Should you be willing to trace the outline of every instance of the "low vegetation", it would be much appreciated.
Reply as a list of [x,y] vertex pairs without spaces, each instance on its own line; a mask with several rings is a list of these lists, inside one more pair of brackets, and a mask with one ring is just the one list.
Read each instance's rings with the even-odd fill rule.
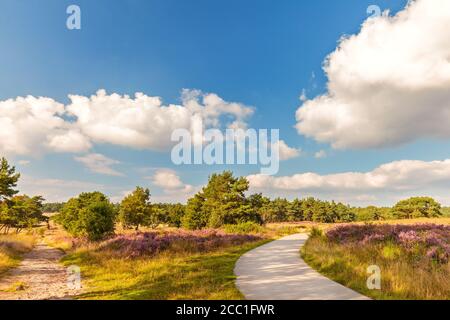
[[[302,255],[307,263],[328,277],[366,295],[376,299],[448,299],[450,284],[450,225],[428,223],[411,225],[405,224],[355,224],[338,226],[325,232],[314,231],[302,250]],[[367,268],[373,265],[379,266],[381,270],[381,290],[369,290],[367,283],[368,276]]]
[[[428,221],[450,212],[430,197],[416,197],[401,201],[392,208],[369,207],[357,208],[332,201],[324,201],[312,198],[288,200],[282,198],[270,199],[260,194],[247,195],[249,184],[245,177],[234,177],[230,171],[212,175],[204,188],[184,204],[151,203],[150,190],[138,187],[120,203],[113,204],[106,195],[99,192],[83,193],[64,203],[43,204],[43,198],[17,195],[16,185],[20,175],[2,158],[0,169],[0,230],[6,235],[0,236],[0,273],[18,264],[22,254],[32,249],[34,238],[23,233],[43,222],[59,224],[64,230],[47,230],[45,240],[49,245],[63,249],[67,254],[63,263],[79,265],[82,270],[85,292],[80,298],[93,299],[238,299],[243,298],[234,285],[233,267],[237,259],[245,252],[275,238],[294,233],[311,231],[312,236],[305,246],[303,254],[309,263],[330,277],[375,298],[417,298],[424,299],[448,297],[449,279],[448,229],[433,225],[418,227],[399,226],[387,227],[381,223],[395,219],[401,223],[423,219]],[[383,290],[369,292],[365,286],[367,265],[379,264],[383,271]],[[52,213],[51,221],[44,215],[44,211]],[[336,222],[343,226],[329,230]],[[364,221],[373,221],[374,225],[365,225]],[[344,224],[351,222],[351,228]]]
[[20,262],[23,255],[24,254],[32,249],[34,245],[35,241],[35,236],[26,234],[11,234],[7,235],[0,235],[0,277],[7,271],[12,268],[17,266]]
[[243,298],[234,285],[234,276],[233,271],[236,260],[245,252],[261,244],[268,240],[257,236],[230,234],[216,230],[188,231],[172,230],[174,231],[156,231],[119,235],[107,240],[95,243],[79,243],[63,261],[67,265],[75,264],[81,267],[84,283],[87,288],[86,293],[78,298],[85,299],[239,299]]
[[70,199],[64,206],[61,211],[61,213],[54,218],[56,222],[60,223],[64,228],[66,230],[76,237],[85,237],[90,240],[100,240],[104,237],[113,234],[115,226],[114,223],[116,212],[114,207],[106,196],[99,192],[93,192],[89,193],[82,193],[76,198]]

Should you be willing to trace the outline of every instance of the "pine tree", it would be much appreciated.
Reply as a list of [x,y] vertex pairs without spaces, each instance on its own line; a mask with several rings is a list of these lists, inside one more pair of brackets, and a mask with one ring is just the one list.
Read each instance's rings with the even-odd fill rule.
[[15,167],[11,167],[6,159],[1,157],[0,172],[0,201],[3,201],[12,197],[19,192],[15,190],[18,181],[20,177],[20,174],[15,172]]

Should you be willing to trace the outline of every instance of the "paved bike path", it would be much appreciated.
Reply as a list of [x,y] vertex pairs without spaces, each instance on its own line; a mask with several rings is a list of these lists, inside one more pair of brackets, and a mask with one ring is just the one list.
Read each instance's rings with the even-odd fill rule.
[[247,299],[252,300],[364,300],[370,299],[321,275],[310,267],[301,259],[299,250],[308,238],[307,234],[295,234],[274,241],[252,250],[242,256],[235,265],[235,273],[237,277],[237,286]]

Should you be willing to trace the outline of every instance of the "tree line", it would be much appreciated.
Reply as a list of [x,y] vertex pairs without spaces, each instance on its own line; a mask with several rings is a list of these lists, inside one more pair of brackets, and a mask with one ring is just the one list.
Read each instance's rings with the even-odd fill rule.
[[246,223],[260,224],[279,222],[295,222],[308,221],[324,223],[402,219],[421,217],[438,217],[443,213],[440,204],[430,197],[416,197],[401,201],[391,208],[386,208],[371,206],[364,208],[353,207],[339,202],[310,198],[289,200],[282,198],[271,199],[260,194],[247,195],[249,183],[245,177],[235,177],[231,171],[211,175],[206,186],[184,204],[152,203],[149,189],[138,187],[118,204],[111,203],[107,196],[99,192],[83,193],[65,203],[51,203],[43,205],[43,197],[18,196],[16,188],[20,175],[2,157],[0,171],[0,230],[7,230],[14,228],[19,231],[24,228],[31,227],[47,219],[42,212],[58,212],[54,219],[73,235],[98,240],[114,232],[116,223],[120,223],[123,227],[137,230],[141,227],[154,228],[161,224],[189,229],[218,228],[227,225]]
[[245,195],[249,187],[249,181],[243,177],[234,177],[231,171],[226,171],[220,174],[211,175],[207,184],[203,189],[188,200],[186,204],[150,203],[150,190],[138,187],[119,204],[111,204],[107,197],[98,192],[82,194],[78,197],[70,200],[64,205],[57,219],[68,231],[77,236],[86,236],[94,240],[114,231],[115,221],[120,223],[124,228],[131,228],[137,230],[143,226],[153,228],[161,224],[189,229],[218,228],[227,225],[233,225],[247,223],[261,224],[279,222],[295,222],[308,221],[324,223],[331,223],[396,219],[404,219],[420,217],[437,217],[441,215],[441,206],[434,199],[427,197],[416,197],[401,201],[392,208],[383,208],[372,206],[364,208],[351,207],[339,202],[321,200],[312,198],[288,200],[282,198],[270,199],[260,194]]
[[25,228],[30,228],[48,219],[43,214],[43,203],[44,199],[40,196],[31,197],[26,195],[18,195],[17,184],[21,175],[15,171],[15,167],[9,165],[8,161],[4,158],[1,158],[0,163],[0,232],[8,233],[10,229],[14,229],[18,232]]

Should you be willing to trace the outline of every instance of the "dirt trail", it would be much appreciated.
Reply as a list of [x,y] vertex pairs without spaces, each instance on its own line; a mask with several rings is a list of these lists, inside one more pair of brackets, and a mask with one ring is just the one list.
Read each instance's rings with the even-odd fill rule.
[[[56,299],[70,299],[70,296],[77,294],[76,290],[71,290],[68,285],[68,277],[66,268],[58,263],[64,254],[61,250],[49,247],[42,240],[34,248],[34,249],[25,255],[23,260],[19,266],[11,271],[0,279],[0,300],[33,300]],[[18,289],[13,287],[22,287]]]

